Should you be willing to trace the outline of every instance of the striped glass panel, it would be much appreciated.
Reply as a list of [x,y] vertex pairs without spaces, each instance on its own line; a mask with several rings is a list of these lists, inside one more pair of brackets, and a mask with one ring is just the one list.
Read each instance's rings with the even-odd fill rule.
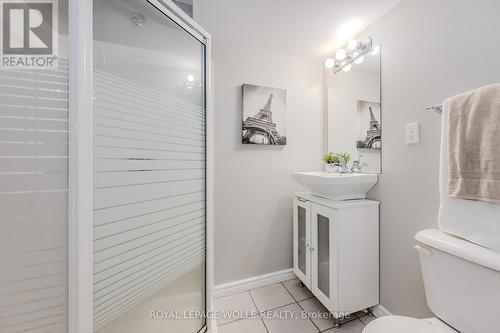
[[[93,73],[94,97],[94,207],[93,244],[94,288],[93,292],[94,330],[100,333],[116,332],[159,331],[183,333],[196,332],[205,324],[201,318],[188,322],[166,320],[153,324],[149,317],[150,310],[204,310],[205,214],[205,120],[203,58],[204,46],[162,13],[146,2],[96,1],[94,3],[94,69]],[[144,14],[144,24],[138,27],[129,17]]]
[[[60,56],[57,67],[50,69],[0,69],[0,333],[27,332],[41,332],[62,333],[67,332],[67,236],[68,206],[67,202],[68,190],[68,61]],[[67,14],[60,10],[61,16]],[[65,1],[61,1],[62,10]]]

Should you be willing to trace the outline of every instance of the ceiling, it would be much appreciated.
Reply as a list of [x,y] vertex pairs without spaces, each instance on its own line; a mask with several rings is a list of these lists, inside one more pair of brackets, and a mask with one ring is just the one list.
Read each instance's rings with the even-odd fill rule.
[[[216,38],[229,41],[239,40],[253,47],[268,49],[273,49],[279,52],[304,56],[325,57],[344,44],[402,0],[251,0],[194,0],[195,20],[197,16],[197,10],[212,10],[214,15],[203,15],[203,22],[199,22]],[[244,22],[254,22],[242,27],[241,23],[244,16]],[[239,29],[230,29],[236,25]]]

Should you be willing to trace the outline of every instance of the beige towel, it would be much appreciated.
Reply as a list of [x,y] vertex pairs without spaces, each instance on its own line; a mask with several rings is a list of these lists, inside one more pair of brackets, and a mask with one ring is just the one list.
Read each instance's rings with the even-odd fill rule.
[[477,200],[496,203],[500,203],[500,84],[494,84],[455,96],[451,98],[448,122],[448,146],[449,158],[448,169],[449,173],[448,188],[448,196],[453,197]]

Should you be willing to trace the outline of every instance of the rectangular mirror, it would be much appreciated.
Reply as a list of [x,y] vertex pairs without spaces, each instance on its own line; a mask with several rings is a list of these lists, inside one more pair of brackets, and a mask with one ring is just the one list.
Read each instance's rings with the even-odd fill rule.
[[382,132],[381,111],[381,58],[380,45],[374,47],[374,51],[368,53],[351,65],[349,71],[342,70],[337,73],[327,73],[328,113],[328,151],[335,152],[348,152],[353,159],[361,155],[362,171],[368,173],[381,173],[381,155],[382,151],[381,138]]

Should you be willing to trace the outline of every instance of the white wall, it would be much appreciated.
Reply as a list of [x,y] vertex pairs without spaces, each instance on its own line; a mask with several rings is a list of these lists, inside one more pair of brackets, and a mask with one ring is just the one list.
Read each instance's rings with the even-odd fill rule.
[[[292,193],[302,189],[289,177],[292,171],[319,170],[322,166],[321,159],[323,138],[322,127],[322,68],[320,63],[309,58],[304,58],[246,45],[246,39],[256,40],[260,36],[246,34],[245,38],[237,32],[259,23],[238,13],[230,11],[223,0],[203,0],[194,2],[194,19],[213,35],[214,98],[215,196],[215,285],[285,269],[292,268]],[[241,144],[242,100],[242,83],[247,83],[287,89],[287,144],[284,148]],[[228,16],[239,15],[236,23],[229,26],[226,21]],[[245,7],[253,6],[254,2],[245,0]],[[280,26],[280,17],[276,17],[276,26]]]
[[[440,103],[447,97],[480,86],[500,81],[500,44],[498,40],[500,4],[497,0],[472,1],[468,0],[406,0],[389,12],[363,34],[371,34],[375,41],[382,43],[382,62],[383,174],[377,187],[370,193],[370,197],[381,201],[381,303],[393,313],[423,317],[430,314],[426,306],[418,259],[413,247],[415,234],[418,230],[437,227],[437,218],[439,202],[438,185],[438,166],[441,116],[433,111],[425,111],[425,106]],[[404,125],[416,121],[421,123],[421,144],[408,146],[404,144]]]

